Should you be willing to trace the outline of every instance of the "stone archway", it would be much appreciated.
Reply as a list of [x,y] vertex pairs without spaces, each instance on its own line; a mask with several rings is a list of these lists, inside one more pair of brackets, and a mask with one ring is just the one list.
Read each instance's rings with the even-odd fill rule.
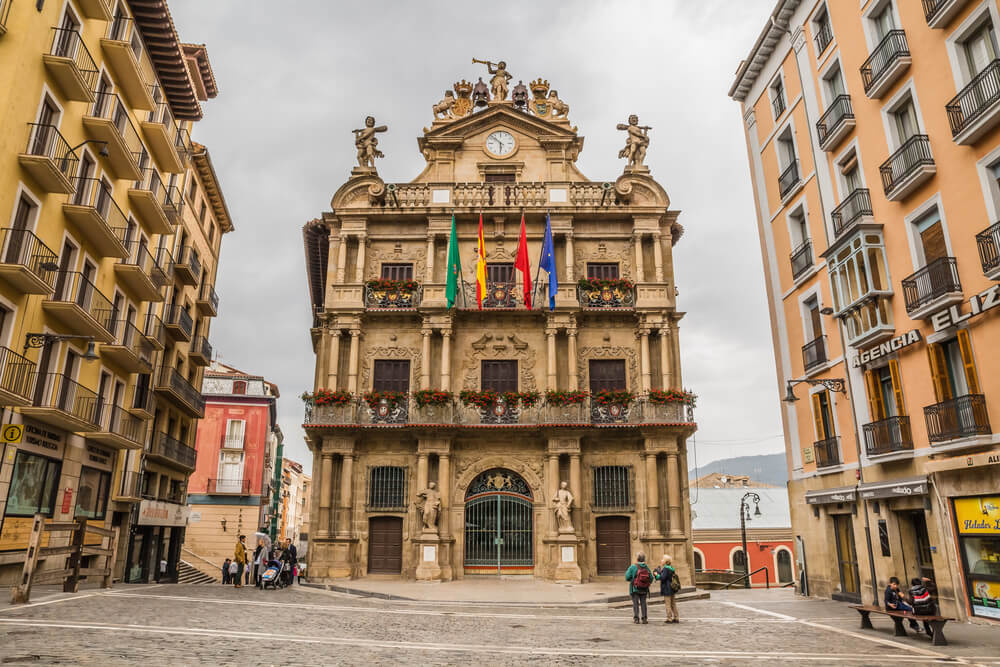
[[514,471],[496,466],[477,475],[466,488],[464,496],[463,544],[463,567],[467,574],[527,574],[532,572],[535,564],[534,531],[534,496],[526,481]]

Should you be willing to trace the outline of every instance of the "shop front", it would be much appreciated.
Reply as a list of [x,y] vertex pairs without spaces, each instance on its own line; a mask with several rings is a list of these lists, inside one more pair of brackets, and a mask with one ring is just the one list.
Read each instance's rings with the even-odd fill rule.
[[[41,514],[48,518],[52,518],[60,504],[66,505],[72,496],[70,488],[60,495],[60,481],[66,444],[66,433],[43,424],[29,420],[23,420],[24,430],[21,443],[4,445],[3,460],[4,473],[10,469],[10,481],[2,515],[0,530],[0,552],[20,551],[26,549],[34,514]],[[68,512],[71,507],[63,507],[62,512]]]
[[131,536],[127,558],[126,579],[127,583],[176,582],[180,551],[190,510],[187,506],[162,501],[142,500],[137,509],[137,519]]
[[960,560],[971,615],[1000,620],[1000,495],[952,498]]

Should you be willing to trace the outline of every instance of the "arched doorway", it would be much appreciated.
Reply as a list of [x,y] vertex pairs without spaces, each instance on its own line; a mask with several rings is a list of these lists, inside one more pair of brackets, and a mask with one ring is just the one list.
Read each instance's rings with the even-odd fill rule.
[[788,583],[793,581],[793,575],[790,552],[786,549],[779,549],[776,554],[777,562],[777,572],[778,582],[783,584]]
[[495,468],[479,474],[468,487],[465,497],[464,550],[464,568],[467,573],[476,574],[529,573],[533,568],[533,532],[532,493],[525,480],[512,471],[500,468]]

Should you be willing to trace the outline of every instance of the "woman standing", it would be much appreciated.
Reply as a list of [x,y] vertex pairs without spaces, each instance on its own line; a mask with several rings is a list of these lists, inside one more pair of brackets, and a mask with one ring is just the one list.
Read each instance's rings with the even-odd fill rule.
[[676,592],[673,587],[673,582],[676,570],[671,564],[671,556],[666,554],[662,556],[660,566],[656,568],[655,574],[660,583],[661,594],[664,599],[666,610],[666,618],[665,623],[679,623],[679,616],[676,605],[675,594]]

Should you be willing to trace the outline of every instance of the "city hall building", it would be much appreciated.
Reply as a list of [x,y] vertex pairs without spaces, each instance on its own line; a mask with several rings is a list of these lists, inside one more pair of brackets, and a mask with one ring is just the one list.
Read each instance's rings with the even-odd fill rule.
[[[450,580],[472,575],[518,574],[568,582],[620,576],[640,550],[653,559],[671,553],[686,586],[693,581],[685,440],[694,432],[692,397],[682,391],[672,256],[683,229],[665,191],[643,164],[649,132],[633,118],[623,125],[628,165],[615,182],[589,181],[575,166],[584,141],[567,118],[568,107],[543,79],[507,87],[506,64],[488,64],[493,84],[458,82],[434,108],[434,120],[416,141],[427,165],[410,183],[385,183],[376,172],[376,135],[385,128],[370,118],[355,133],[359,165],[333,196],[331,209],[303,227],[313,318],[311,333],[316,360],[314,389],[306,397],[305,430],[313,453],[309,577],[323,580],[383,573],[428,580]],[[523,214],[532,282],[540,278],[529,308],[516,262]],[[553,238],[556,288],[550,304],[547,272],[538,270],[548,214]],[[480,218],[485,261],[483,301],[476,303]],[[449,307],[449,274],[456,287]]]

